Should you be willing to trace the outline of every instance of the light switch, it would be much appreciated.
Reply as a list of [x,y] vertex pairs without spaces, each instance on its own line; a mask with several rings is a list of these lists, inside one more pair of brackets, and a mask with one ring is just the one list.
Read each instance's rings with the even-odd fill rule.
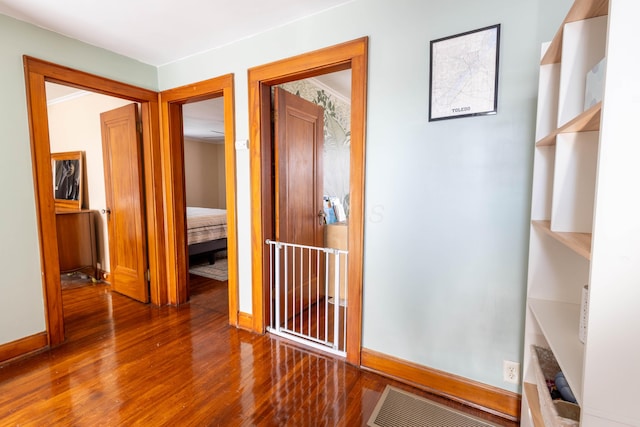
[[235,148],[237,151],[240,150],[247,150],[249,147],[249,141],[247,140],[236,140],[235,144]]

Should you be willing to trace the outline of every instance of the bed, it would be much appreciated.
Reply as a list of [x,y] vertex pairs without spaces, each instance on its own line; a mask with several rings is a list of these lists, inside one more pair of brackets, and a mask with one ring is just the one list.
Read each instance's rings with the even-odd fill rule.
[[197,207],[187,207],[187,232],[188,254],[191,256],[208,253],[209,257],[209,263],[213,265],[215,258],[215,252],[227,249],[227,223],[226,210],[222,209],[217,209]]

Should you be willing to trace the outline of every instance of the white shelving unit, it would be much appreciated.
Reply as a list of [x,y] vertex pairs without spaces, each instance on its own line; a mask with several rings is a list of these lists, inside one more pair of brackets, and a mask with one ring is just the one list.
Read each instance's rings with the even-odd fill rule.
[[[543,46],[540,70],[532,202],[524,360],[524,379],[521,422],[523,426],[543,426],[535,380],[530,364],[530,345],[539,345],[552,350],[580,406],[580,426],[640,426],[640,255],[640,134],[636,123],[640,123],[640,49],[636,46],[640,38],[640,0],[575,0],[552,42]],[[606,57],[603,101],[584,111],[585,83],[587,72]],[[586,339],[583,344],[578,337],[581,309],[581,294],[584,284],[589,284],[589,314]]]

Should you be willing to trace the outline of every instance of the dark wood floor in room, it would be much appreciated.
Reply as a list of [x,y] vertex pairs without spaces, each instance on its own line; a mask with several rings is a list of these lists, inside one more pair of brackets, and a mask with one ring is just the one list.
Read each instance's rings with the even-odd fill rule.
[[[226,283],[191,276],[192,301],[182,306],[158,308],[140,304],[110,291],[105,284],[72,285],[64,287],[63,294],[67,342],[61,346],[20,361],[0,366],[0,426],[118,426],[122,425],[167,426],[356,426],[365,425],[387,383],[460,409],[464,407],[372,373],[361,370],[333,357],[304,349],[268,335],[257,335],[228,326]],[[467,408],[469,413],[506,426],[517,425]]]

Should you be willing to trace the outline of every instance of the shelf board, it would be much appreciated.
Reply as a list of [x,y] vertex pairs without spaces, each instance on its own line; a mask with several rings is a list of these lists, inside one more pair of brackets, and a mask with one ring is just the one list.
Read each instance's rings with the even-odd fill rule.
[[551,146],[556,144],[556,138],[559,134],[566,133],[571,133],[593,131],[600,131],[600,121],[602,106],[602,102],[599,102],[570,121],[561,127],[555,130],[550,134],[536,142],[536,146]]
[[555,232],[550,230],[550,220],[533,220],[532,224],[535,228],[544,232],[548,235],[561,243],[589,261],[591,258],[591,247],[592,233],[561,232]]
[[531,415],[532,421],[534,427],[545,427],[540,406],[538,393],[536,385],[531,383],[525,382],[523,387],[526,398]]
[[534,299],[529,299],[529,306],[561,368],[579,405],[582,401],[582,375],[584,359],[584,344],[579,341],[578,334],[580,311],[580,305],[554,301]]
[[607,15],[609,6],[609,0],[576,0],[568,13],[546,52],[541,61],[542,65],[552,64],[561,62],[562,50],[562,44],[564,24],[581,20]]

